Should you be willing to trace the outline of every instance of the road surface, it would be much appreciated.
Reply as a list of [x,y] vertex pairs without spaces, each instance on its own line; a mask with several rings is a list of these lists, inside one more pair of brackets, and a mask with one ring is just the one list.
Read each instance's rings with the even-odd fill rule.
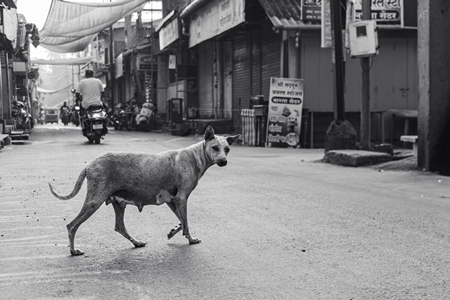
[[178,137],[167,134],[111,131],[100,145],[89,145],[76,127],[54,125],[36,126],[31,136],[31,143],[4,148],[0,153],[0,299],[362,299],[448,299],[450,292],[450,198],[448,177],[414,171],[382,171],[375,168],[348,168],[317,162],[323,155],[323,150],[261,148],[232,146],[227,167],[210,167],[190,197],[188,213],[192,235],[203,240],[200,244],[190,246],[181,234],[167,241],[168,231],[179,222],[167,206],[146,206],[141,214],[134,206],[127,206],[125,217],[128,232],[136,238],[147,242],[146,247],[136,248],[114,230],[114,212],[111,206],[102,206],[77,232],[76,247],[86,252],[84,256],[71,257],[69,253],[66,225],[78,214],[85,196],[86,186],[73,200],[61,201],[51,195],[47,183],[51,181],[59,193],[69,194],[80,171],[95,157],[107,151],[154,152],[184,147],[200,141],[201,137]]

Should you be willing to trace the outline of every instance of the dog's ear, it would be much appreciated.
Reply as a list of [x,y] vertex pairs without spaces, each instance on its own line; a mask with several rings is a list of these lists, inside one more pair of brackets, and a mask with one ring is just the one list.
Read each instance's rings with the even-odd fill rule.
[[228,136],[226,139],[229,145],[231,145],[239,139],[240,135],[239,133],[238,135],[232,136]]
[[208,125],[208,127],[206,128],[204,137],[205,141],[209,141],[215,138],[215,134],[213,129],[212,126]]

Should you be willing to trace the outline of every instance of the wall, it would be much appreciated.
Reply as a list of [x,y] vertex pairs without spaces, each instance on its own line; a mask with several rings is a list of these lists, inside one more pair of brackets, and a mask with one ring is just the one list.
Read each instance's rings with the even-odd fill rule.
[[418,32],[419,92],[419,114],[418,167],[434,172],[438,172],[444,175],[450,175],[450,117],[450,85],[447,80],[450,76],[450,40],[449,36],[450,28],[450,1],[420,0],[418,4]]

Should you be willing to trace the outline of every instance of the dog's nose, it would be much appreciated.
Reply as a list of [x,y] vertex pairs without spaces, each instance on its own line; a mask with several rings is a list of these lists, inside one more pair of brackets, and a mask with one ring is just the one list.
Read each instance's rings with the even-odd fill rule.
[[221,160],[217,162],[218,167],[219,166],[222,167],[227,165],[227,161],[225,160]]

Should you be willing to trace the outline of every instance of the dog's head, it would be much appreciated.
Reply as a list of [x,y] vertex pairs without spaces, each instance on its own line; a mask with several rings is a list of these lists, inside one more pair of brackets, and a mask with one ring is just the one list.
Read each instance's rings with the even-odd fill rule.
[[205,132],[204,138],[205,146],[205,154],[209,160],[221,167],[226,166],[227,164],[227,156],[230,150],[229,146],[233,144],[238,139],[240,135],[230,136],[226,137],[222,136],[216,136],[212,127],[208,126]]

